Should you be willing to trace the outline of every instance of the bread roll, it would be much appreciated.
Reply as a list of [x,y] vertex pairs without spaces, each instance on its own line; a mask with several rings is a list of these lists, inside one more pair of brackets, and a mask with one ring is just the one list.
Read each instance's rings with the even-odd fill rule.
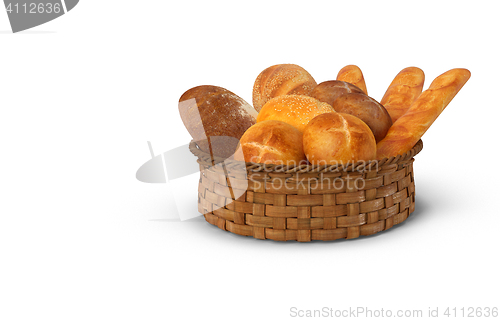
[[393,123],[394,122],[405,113],[416,98],[421,94],[425,79],[424,71],[416,67],[409,67],[400,71],[389,86],[380,103],[384,106],[390,115]]
[[306,162],[305,156],[303,150],[302,133],[292,126],[283,122],[275,120],[267,120],[258,123],[250,127],[243,135],[240,140],[241,147],[235,155],[235,160],[258,163],[296,166]]
[[365,94],[362,90],[356,86],[350,83],[342,81],[334,80],[329,80],[331,81],[326,81],[319,84],[315,87],[309,96],[310,96],[328,104],[333,105],[333,102],[339,97],[345,94],[350,93],[358,93]]
[[260,111],[264,104],[272,98],[283,95],[297,94],[300,95],[308,95],[314,88],[317,84],[313,77],[303,68],[294,64],[279,64],[267,68],[259,74],[255,81],[253,89],[253,102],[254,108],[258,111]]
[[385,138],[377,144],[377,158],[381,159],[405,153],[411,149],[418,141],[469,79],[471,74],[467,69],[461,69],[457,68],[448,71],[439,76],[431,83],[430,87],[419,96],[412,104],[405,114],[396,121],[389,130]]
[[366,94],[368,94],[364,78],[360,68],[358,66],[354,65],[349,65],[347,66],[346,66],[340,70],[337,76],[337,80],[344,81],[352,84],[356,86],[362,90]]
[[268,101],[262,108],[257,117],[257,123],[266,120],[279,120],[287,123],[293,126],[302,132],[309,121],[319,114],[331,112],[336,112],[329,104],[321,102],[314,98],[308,96],[298,95],[287,95],[276,97]]
[[323,165],[328,164],[333,165],[359,161],[361,160],[368,161],[374,159],[376,155],[376,144],[375,139],[371,130],[363,121],[356,117],[348,114],[338,113],[327,113],[318,116],[311,120],[306,127],[303,135],[304,151],[309,162],[315,165]]
[[372,98],[364,94],[356,93],[352,93],[343,95],[334,101],[332,106],[337,112],[350,114],[359,118],[365,122],[371,129],[377,142],[384,138],[392,124],[390,116],[386,109],[382,105]]
[[[200,149],[214,156],[227,158],[233,154],[237,147],[239,139],[250,126],[256,123],[257,113],[253,107],[238,96],[230,91],[221,87],[204,85],[192,88],[185,92],[179,99],[179,110],[182,121],[193,139],[198,142]],[[217,143],[211,143],[210,136],[226,136],[233,137],[236,139],[217,139]]]

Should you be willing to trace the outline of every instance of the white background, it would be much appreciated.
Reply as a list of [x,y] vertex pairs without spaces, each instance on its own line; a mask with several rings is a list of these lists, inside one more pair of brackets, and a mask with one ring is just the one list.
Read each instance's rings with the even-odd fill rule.
[[[446,307],[500,307],[498,173],[499,53],[496,1],[345,1],[229,2],[213,1],[131,1],[85,1],[61,18],[20,34],[11,34],[6,12],[0,9],[0,190],[0,320],[290,320],[290,307],[306,310],[323,308],[422,309],[426,316],[429,306],[443,312]],[[470,69],[472,77],[423,138],[424,150],[415,158],[416,210],[406,222],[386,232],[349,241],[303,243],[263,241],[222,232],[199,217],[185,222],[175,222],[175,207],[167,185],[140,183],[134,172],[151,157],[146,142],[150,140],[157,154],[188,143],[190,138],[178,115],[177,102],[183,91],[198,85],[209,84],[225,87],[250,102],[254,79],[262,69],[277,63],[295,63],[307,69],[318,82],[334,79],[343,66],[356,63],[363,71],[370,96],[379,101],[395,75],[404,67],[417,66],[426,72],[426,88],[435,77],[455,66]],[[197,185],[186,192],[196,196]]]

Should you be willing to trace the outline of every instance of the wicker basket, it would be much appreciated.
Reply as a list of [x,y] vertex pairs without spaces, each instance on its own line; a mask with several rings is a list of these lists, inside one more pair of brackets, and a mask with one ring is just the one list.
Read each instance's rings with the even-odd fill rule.
[[198,148],[195,142],[191,142],[190,150],[197,157],[200,168],[200,177],[198,193],[198,209],[208,222],[222,229],[236,234],[280,241],[295,240],[301,242],[317,240],[326,241],[357,238],[361,235],[370,235],[386,230],[408,218],[415,208],[415,190],[413,168],[414,156],[421,151],[424,144],[420,141],[406,154],[367,163],[359,162],[355,164],[322,166],[304,165],[293,167],[215,160]]

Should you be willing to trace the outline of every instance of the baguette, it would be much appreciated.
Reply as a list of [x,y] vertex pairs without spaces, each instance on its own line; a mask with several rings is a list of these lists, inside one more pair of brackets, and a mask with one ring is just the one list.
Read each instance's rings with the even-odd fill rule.
[[406,112],[415,99],[422,93],[425,77],[424,72],[420,69],[416,67],[409,67],[400,71],[396,76],[388,88],[381,101],[380,102],[386,109],[390,115],[393,123]]
[[364,93],[368,95],[368,94],[364,78],[360,68],[358,66],[354,65],[347,65],[340,70],[337,76],[336,80],[347,82],[352,84],[356,86],[361,89]]
[[377,158],[381,159],[405,153],[411,149],[418,141],[469,79],[471,74],[469,70],[465,69],[457,68],[448,71],[437,77],[431,84],[429,88],[420,95],[411,105],[407,112],[402,116],[392,125],[384,139],[377,144]]

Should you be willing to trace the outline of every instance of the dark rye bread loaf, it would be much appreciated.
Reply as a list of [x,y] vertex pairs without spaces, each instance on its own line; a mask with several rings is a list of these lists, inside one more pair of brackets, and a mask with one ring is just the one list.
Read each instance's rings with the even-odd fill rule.
[[[179,98],[179,110],[181,118],[185,126],[192,137],[198,144],[201,150],[210,153],[214,156],[227,158],[235,153],[239,140],[245,131],[256,122],[257,113],[254,108],[241,98],[230,91],[221,87],[206,85],[190,88]],[[214,140],[210,140],[210,136],[225,136],[233,137],[236,139]]]

